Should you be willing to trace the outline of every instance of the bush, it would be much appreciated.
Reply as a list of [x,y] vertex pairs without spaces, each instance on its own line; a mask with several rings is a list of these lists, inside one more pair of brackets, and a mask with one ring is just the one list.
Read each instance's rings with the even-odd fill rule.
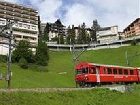
[[19,61],[19,66],[24,69],[28,69],[28,64],[25,58],[21,58]]
[[133,46],[137,45],[137,43],[136,39],[133,39],[131,42],[132,47]]
[[31,49],[30,48],[30,43],[29,42],[25,40],[21,40],[16,47],[16,48],[13,52],[12,57],[12,61],[15,62],[20,62],[18,61],[22,58],[25,58],[28,63],[33,63],[35,61],[33,57],[33,53]]
[[7,56],[5,55],[0,55],[0,62],[6,63],[7,61]]

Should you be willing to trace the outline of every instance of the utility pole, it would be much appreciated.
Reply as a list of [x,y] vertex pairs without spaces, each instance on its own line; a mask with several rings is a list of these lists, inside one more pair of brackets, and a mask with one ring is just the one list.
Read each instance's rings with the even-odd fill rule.
[[11,85],[11,72],[12,74],[11,69],[11,58],[12,44],[13,35],[12,28],[12,24],[9,25],[10,29],[8,30],[10,30],[9,37],[8,41],[9,39],[9,47],[8,60],[7,74],[7,86],[8,84],[7,88],[10,89]]
[[[9,45],[8,57],[7,62],[8,60],[7,65],[7,73],[6,77],[7,83],[7,88],[10,89],[11,87],[11,72],[12,74],[11,69],[11,58],[12,48],[13,44],[12,46],[13,34],[12,28],[13,24],[17,23],[14,21],[6,20],[6,25],[2,27],[0,32],[0,36],[5,38],[9,40],[7,41],[10,43],[5,43]],[[6,30],[9,29],[9,34],[8,32],[4,33],[5,29]]]

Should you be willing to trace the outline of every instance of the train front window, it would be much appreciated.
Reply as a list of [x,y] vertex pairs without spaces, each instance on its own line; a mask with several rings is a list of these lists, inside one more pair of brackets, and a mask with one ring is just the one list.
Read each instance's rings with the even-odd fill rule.
[[76,74],[77,73],[78,74],[82,74],[82,70],[77,70]]
[[88,72],[88,68],[84,68],[82,69],[82,73],[83,73],[87,74]]
[[79,70],[78,69],[76,73],[79,74],[87,74],[88,72],[88,68],[83,68]]

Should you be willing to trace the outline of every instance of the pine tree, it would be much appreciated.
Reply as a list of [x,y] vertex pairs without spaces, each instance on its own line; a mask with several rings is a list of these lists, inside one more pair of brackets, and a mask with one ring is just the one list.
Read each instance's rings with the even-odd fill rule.
[[81,28],[79,30],[78,40],[78,44],[86,44],[87,40],[86,41],[87,37],[86,35],[87,35],[85,28],[86,26],[84,22],[81,26]]
[[42,40],[42,37],[41,26],[40,16],[38,16],[38,29],[39,33],[38,38],[39,36],[38,40]]
[[75,40],[75,32],[74,27],[73,25],[71,29],[70,25],[68,28],[67,35],[67,44],[75,44],[76,43]]
[[38,65],[45,66],[48,64],[49,57],[47,44],[44,42],[40,41],[38,44],[38,46],[36,52],[36,62]]
[[45,41],[49,41],[49,30],[50,26],[49,23],[47,23],[45,28],[44,29],[44,33],[43,40]]
[[67,34],[66,43],[69,44],[70,44],[71,36],[71,29],[69,25],[67,29]]
[[97,35],[96,34],[99,29],[100,29],[100,25],[99,25],[97,20],[93,20],[93,24],[91,30],[92,28],[91,33],[91,37],[94,42],[97,42]]
[[65,35],[61,34],[59,36],[60,39],[58,40],[60,41],[59,44],[64,44],[64,36]]
[[76,43],[75,40],[75,35],[76,33],[75,32],[74,25],[72,25],[71,34],[71,44],[75,44]]

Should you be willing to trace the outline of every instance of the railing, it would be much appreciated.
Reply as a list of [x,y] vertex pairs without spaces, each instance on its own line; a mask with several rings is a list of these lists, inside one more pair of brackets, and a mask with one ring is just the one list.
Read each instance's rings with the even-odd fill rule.
[[[123,40],[119,40],[111,43],[97,44],[90,44],[90,47],[89,44],[75,44],[74,46],[75,50],[78,50],[87,48],[87,50],[94,50],[108,48],[117,48],[122,46],[126,46],[130,45],[131,41],[134,40],[134,38],[130,38]],[[73,47],[73,45],[61,44],[56,44],[56,41],[55,43],[49,42],[47,42],[47,45],[50,50],[54,50],[58,51],[62,50],[63,51],[67,50],[72,51]],[[135,37],[135,39],[138,39],[136,40],[140,41],[140,35],[139,37]]]

